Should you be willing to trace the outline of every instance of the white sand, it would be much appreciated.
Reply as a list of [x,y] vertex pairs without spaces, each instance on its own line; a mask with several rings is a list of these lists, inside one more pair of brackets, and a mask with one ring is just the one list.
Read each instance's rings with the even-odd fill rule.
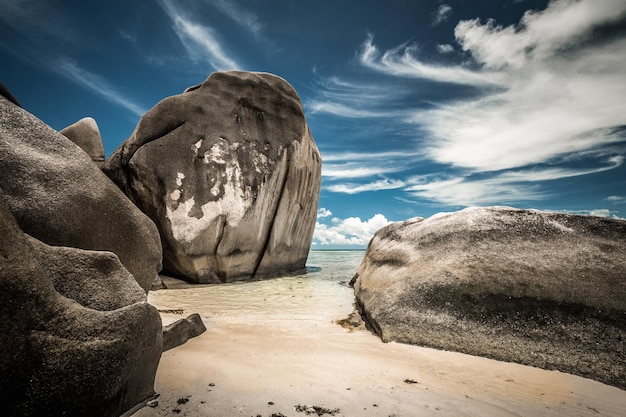
[[[344,286],[294,278],[281,281],[185,288],[152,292],[149,300],[160,309],[184,309],[184,316],[196,312],[200,313],[208,329],[203,335],[163,354],[157,374],[156,389],[160,395],[157,408],[144,407],[134,417],[175,415],[188,416],[306,416],[293,408],[298,404],[338,409],[336,416],[576,416],[626,416],[626,391],[572,375],[449,352],[393,343],[385,344],[367,331],[350,331],[335,324],[333,320],[344,318],[352,311],[352,291]],[[183,317],[175,314],[163,314],[164,324]],[[186,403],[178,405],[178,399],[188,399]]]

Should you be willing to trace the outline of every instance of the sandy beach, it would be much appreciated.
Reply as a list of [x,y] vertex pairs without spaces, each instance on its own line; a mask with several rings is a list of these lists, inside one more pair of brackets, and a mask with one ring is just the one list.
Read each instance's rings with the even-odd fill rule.
[[191,286],[172,279],[166,280],[170,289],[150,293],[149,300],[162,311],[164,325],[193,313],[199,313],[208,329],[204,334],[163,354],[156,377],[156,390],[160,395],[153,405],[139,410],[133,416],[299,416],[312,415],[364,416],[623,416],[626,409],[626,392],[594,381],[567,374],[455,353],[393,343],[382,343],[380,339],[366,330],[354,330],[338,325],[335,321],[348,317],[353,310],[353,293],[344,281],[316,280],[301,276],[264,281],[210,286]]

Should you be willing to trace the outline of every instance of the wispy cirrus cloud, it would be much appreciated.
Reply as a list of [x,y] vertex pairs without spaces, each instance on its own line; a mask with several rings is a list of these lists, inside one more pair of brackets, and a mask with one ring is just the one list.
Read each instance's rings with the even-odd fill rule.
[[361,109],[342,103],[329,101],[310,100],[306,102],[306,108],[310,114],[314,114],[323,113],[346,118],[366,118],[368,119],[373,118],[392,117],[392,115],[374,110]]
[[626,196],[622,196],[612,195],[610,196],[608,196],[605,200],[614,204],[626,204]]
[[332,184],[327,187],[328,191],[347,194],[356,194],[364,192],[397,189],[401,188],[405,186],[405,182],[400,180],[390,179],[382,179],[376,181],[363,184],[355,183],[348,183]]
[[397,109],[397,103],[403,98],[404,91],[399,88],[394,88],[390,85],[380,86],[368,82],[348,81],[335,76],[325,78],[317,78],[315,83],[317,88],[317,94],[315,98],[308,99],[304,104],[306,111],[311,114],[326,114],[346,118],[389,118],[409,114],[403,109]]
[[436,82],[450,83],[483,86],[498,86],[506,82],[506,74],[489,71],[474,71],[461,66],[448,66],[431,64],[420,61],[416,55],[418,48],[413,44],[404,44],[381,53],[374,43],[374,36],[370,33],[362,45],[358,58],[361,64],[371,69],[386,75],[430,80]]
[[2,7],[2,13],[0,13],[0,21],[5,27],[9,27],[21,33],[27,33],[29,37],[49,36],[71,42],[75,42],[79,38],[68,22],[68,18],[61,12],[47,1],[43,0],[3,0],[1,5]]
[[[468,206],[517,203],[539,201],[551,196],[542,185],[547,182],[567,178],[601,173],[623,166],[624,156],[614,156],[603,159],[597,166],[589,168],[537,167],[486,173],[432,174],[401,178],[385,178],[372,181],[358,182],[340,181],[352,178],[349,176],[332,178],[338,181],[324,187],[332,193],[354,194],[395,189],[401,189],[409,196],[449,206]],[[375,172],[364,171],[354,175],[352,179],[370,178]],[[617,196],[613,196],[606,199],[615,204],[626,202],[626,198],[621,199]]]
[[358,162],[345,162],[343,163],[325,163],[322,167],[322,176],[333,179],[345,179],[350,178],[354,179],[359,178],[365,178],[397,172],[405,168],[401,166],[394,166],[383,163],[365,165]]
[[123,94],[108,80],[99,74],[89,71],[79,66],[76,61],[65,57],[60,57],[56,62],[54,68],[56,72],[71,81],[92,92],[110,102],[125,108],[138,116],[142,116],[148,110],[128,98]]
[[421,177],[409,179],[404,190],[412,196],[449,205],[461,205],[465,206],[518,203],[523,202],[538,201],[547,197],[547,193],[541,184],[544,182],[573,177],[601,173],[620,167],[624,163],[624,159],[621,155],[607,158],[603,164],[593,168],[566,168],[562,167],[532,168],[485,174],[469,174],[441,178]]
[[159,0],[160,4],[171,21],[173,30],[185,48],[190,58],[195,61],[205,61],[216,70],[226,70],[241,69],[242,67],[234,58],[230,56],[222,45],[216,34],[215,30],[209,26],[195,21],[189,16],[189,12],[178,3],[170,0]]
[[477,19],[459,22],[455,30],[456,41],[486,70],[501,72],[509,80],[504,90],[486,95],[478,99],[442,106],[431,111],[416,112],[415,121],[427,129],[436,140],[429,150],[430,156],[438,162],[481,171],[496,170],[517,167],[548,160],[567,153],[579,152],[624,140],[623,133],[612,128],[626,124],[626,73],[620,69],[626,65],[626,55],[620,52],[626,49],[626,39],[618,37],[594,40],[593,32],[597,27],[618,21],[626,16],[626,2],[611,0],[600,3],[589,0],[577,1],[554,1],[542,12],[527,12],[517,26],[501,27],[491,20],[483,24]]
[[[395,80],[417,78],[437,82],[473,85],[480,88],[481,94],[426,108],[408,105],[411,115],[399,112],[391,115],[398,124],[414,124],[419,131],[421,140],[420,154],[439,166],[452,168],[453,175],[414,183],[400,176],[391,182],[362,178],[364,182],[334,182],[328,190],[347,193],[375,191],[378,186],[405,184],[399,188],[415,197],[450,205],[471,205],[543,200],[548,194],[543,184],[554,180],[609,171],[622,165],[624,157],[626,114],[626,54],[626,38],[596,29],[626,19],[626,2],[615,0],[600,4],[590,0],[550,2],[544,11],[528,11],[517,26],[502,27],[492,20],[482,24],[479,20],[462,21],[456,26],[455,34],[458,45],[474,63],[474,71],[462,66],[437,66],[420,61],[417,47],[407,44],[382,52],[375,46],[373,35],[368,35],[357,57],[363,66]],[[341,103],[364,103],[356,108],[364,115],[375,107],[360,99],[358,91],[342,90],[342,94],[355,96],[352,102],[346,97],[333,97]],[[595,168],[567,168],[566,159],[584,158],[605,160]],[[380,176],[404,170],[381,172],[360,161],[367,169],[360,172]],[[455,49],[451,46],[439,49],[440,54]],[[413,86],[407,81],[404,89],[411,90]],[[552,163],[550,168],[535,168]],[[359,172],[357,165],[350,172]]]
[[231,19],[241,27],[245,29],[257,38],[262,38],[264,26],[258,17],[258,16],[244,9],[234,2],[227,0],[210,0],[209,4],[215,7]]

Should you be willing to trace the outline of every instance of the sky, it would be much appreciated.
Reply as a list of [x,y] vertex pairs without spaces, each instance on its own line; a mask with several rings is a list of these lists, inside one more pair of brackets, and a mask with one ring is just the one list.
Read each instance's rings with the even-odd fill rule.
[[626,0],[385,0],[112,0],[102,1],[54,0],[0,0],[0,80],[26,109],[58,131],[88,115],[97,121],[107,156],[130,135],[142,115],[160,100],[204,81],[212,72],[224,70],[264,71],[281,76],[295,88],[301,98],[308,124],[323,158],[322,185],[313,249],[365,247],[375,231],[391,222],[459,210],[469,206],[501,205],[626,219]]

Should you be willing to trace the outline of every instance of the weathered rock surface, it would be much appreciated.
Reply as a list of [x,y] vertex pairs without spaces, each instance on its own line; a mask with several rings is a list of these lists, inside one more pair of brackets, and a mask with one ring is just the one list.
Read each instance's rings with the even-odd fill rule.
[[97,167],[93,162],[79,147],[32,115],[0,97],[0,183],[10,207],[20,226],[26,233],[49,245],[114,252],[144,290],[148,291],[161,267],[161,246],[157,228]]
[[494,207],[490,208],[469,208],[456,213],[440,214],[427,219],[413,219],[387,226],[376,233],[353,280],[358,307],[366,320],[384,341],[395,341],[451,350],[576,374],[626,389],[626,234],[626,221],[611,219]]
[[104,147],[98,126],[95,120],[90,117],[86,117],[61,130],[60,133],[69,139],[87,153],[96,164],[96,165],[100,166],[104,163],[105,157]]
[[51,246],[45,244],[32,237],[27,238],[41,268],[46,272],[56,291],[67,298],[74,300],[85,307],[101,311],[109,311],[122,308],[126,306],[146,300],[146,294],[133,277],[123,266],[116,255],[112,252],[100,251],[89,251],[75,248]]
[[20,107],[21,107],[20,103],[17,100],[9,90],[1,83],[0,84],[0,96],[4,97],[5,98],[12,103]]
[[[117,417],[154,393],[154,379],[162,348],[161,321],[157,310],[145,301],[145,294],[112,253],[102,253],[69,248],[54,248],[26,236],[19,227],[0,189],[0,317],[0,402],[4,416],[104,416]],[[97,296],[73,301],[77,291],[75,283],[66,284],[81,275],[94,273],[95,278],[101,280],[102,289]],[[120,293],[130,294],[123,303],[116,299]]]
[[189,88],[182,94],[164,99],[143,116],[131,137],[116,150],[102,168],[159,227],[164,248],[164,269],[191,282],[212,283],[266,276],[304,267],[310,246],[315,223],[321,178],[321,157],[307,126],[300,101],[295,91],[285,80],[270,74],[231,71],[214,73],[201,85]]
[[198,336],[205,332],[206,328],[199,314],[195,313],[183,319],[178,320],[175,322],[163,327],[163,351],[166,351],[186,343],[190,339]]

